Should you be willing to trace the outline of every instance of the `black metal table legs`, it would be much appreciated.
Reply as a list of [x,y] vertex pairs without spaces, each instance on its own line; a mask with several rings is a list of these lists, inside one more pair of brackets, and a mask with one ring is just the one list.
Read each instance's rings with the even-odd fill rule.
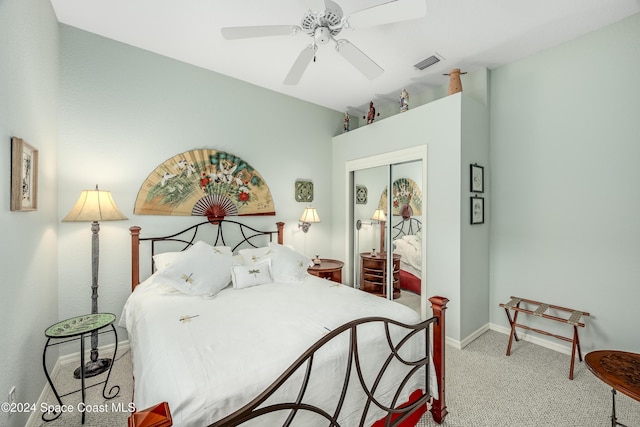
[[[85,347],[84,340],[85,336],[89,334],[82,334],[77,338],[70,339],[59,342],[51,343],[52,338],[48,338],[43,351],[42,362],[45,375],[50,386],[55,396],[58,405],[48,405],[48,409],[44,410],[41,417],[43,421],[47,422],[55,420],[64,412],[73,412],[77,411],[81,413],[82,425],[85,421],[85,408],[86,390],[84,366],[85,366]],[[80,389],[61,395],[59,394],[47,369],[46,362],[46,353],[48,348],[52,346],[74,341],[80,339],[81,376],[80,374],[81,385]],[[107,393],[107,387],[113,365],[113,363],[111,363],[105,380],[89,386],[89,388],[104,384],[102,394],[105,399],[113,399],[119,394],[120,387],[117,385],[112,386]],[[68,405],[64,405],[61,398],[78,392],[81,392],[81,402],[75,406]],[[118,342],[116,328],[111,324],[111,328],[115,338],[114,360],[117,353]]]

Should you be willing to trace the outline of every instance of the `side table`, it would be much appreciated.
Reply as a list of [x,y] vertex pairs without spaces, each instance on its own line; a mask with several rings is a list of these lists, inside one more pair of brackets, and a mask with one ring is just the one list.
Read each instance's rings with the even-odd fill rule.
[[342,283],[342,270],[344,263],[340,261],[332,259],[320,259],[320,263],[308,268],[308,273],[318,277],[327,279],[338,283]]
[[615,400],[616,390],[630,397],[635,400],[640,401],[640,354],[621,351],[609,350],[601,350],[588,353],[585,357],[585,363],[588,369],[598,378],[608,385],[612,387],[612,405],[611,426],[625,426],[617,421],[616,415]]
[[[387,254],[383,252],[373,255],[369,252],[360,253],[361,263],[360,289],[367,292],[372,293],[378,296],[386,297],[387,293]],[[393,274],[392,272],[393,289],[392,294],[394,299],[398,298],[401,294],[400,285],[400,265],[401,255],[393,253]]]
[[[80,391],[83,406],[84,406],[86,394],[85,377],[85,363],[84,359],[85,349],[84,342],[85,336],[110,326],[115,338],[114,361],[117,350],[117,333],[113,323],[115,320],[115,315],[110,313],[94,313],[75,317],[61,321],[51,326],[45,330],[45,335],[47,339],[43,352],[42,358],[45,375],[50,386],[61,408],[63,405],[61,398]],[[46,362],[46,352],[49,347],[62,344],[76,340],[80,340],[80,370],[81,388],[60,396],[57,391],[47,369]],[[102,394],[105,399],[113,399],[119,394],[120,387],[116,385],[111,387],[108,394],[106,392],[107,384],[110,376],[113,363],[111,364],[105,380],[90,386],[92,387],[97,385],[104,384]],[[46,422],[52,421],[58,418],[63,412],[52,412],[53,418],[45,418],[50,412],[45,411],[42,415],[42,420]],[[82,425],[85,421],[85,411],[81,411]],[[51,343],[53,339],[62,341]]]

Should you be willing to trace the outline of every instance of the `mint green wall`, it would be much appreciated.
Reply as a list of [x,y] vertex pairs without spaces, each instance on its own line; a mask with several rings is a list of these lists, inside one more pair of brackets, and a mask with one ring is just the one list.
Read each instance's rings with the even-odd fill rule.
[[[0,143],[2,150],[0,165],[0,223],[2,227],[2,244],[0,248],[0,323],[2,330],[0,349],[0,401],[4,402],[11,387],[16,385],[16,401],[36,403],[45,383],[41,360],[44,341],[44,330],[58,320],[57,255],[57,111],[58,77],[58,27],[56,18],[49,1],[29,0],[0,0]],[[34,212],[10,212],[11,136],[20,137],[39,150],[39,185],[38,210]],[[24,426],[29,414],[8,414],[0,411],[0,426]]]
[[[462,145],[461,156],[461,177],[460,189],[461,199],[460,226],[461,230],[460,239],[461,267],[460,276],[461,310],[461,332],[462,346],[467,344],[484,331],[489,318],[487,308],[489,301],[489,238],[491,226],[492,198],[492,191],[490,172],[492,168],[489,157],[489,125],[488,108],[468,96],[462,96],[461,136]],[[470,167],[471,163],[483,166],[485,171],[484,193],[470,193]],[[471,202],[470,197],[474,195],[483,197],[485,201],[485,223],[470,225]]]
[[[640,300],[640,166],[640,81],[637,77],[640,61],[640,15],[635,15],[621,22],[493,71],[490,78],[491,132],[491,300],[490,309],[492,323],[507,327],[504,311],[497,305],[514,295],[587,311],[592,314],[585,329],[580,330],[584,351],[605,347],[640,352],[637,327],[640,317],[637,305]],[[558,329],[566,334],[568,327]]]
[[[209,148],[231,152],[249,162],[265,179],[273,195],[277,216],[248,219],[255,225],[273,228],[276,221],[286,221],[285,242],[308,255],[330,253],[331,208],[331,137],[342,130],[342,114],[146,51],[61,24],[59,187],[60,197],[58,213],[62,217],[70,210],[82,190],[96,186],[111,191],[115,201],[130,220],[100,223],[100,310],[113,312],[119,317],[125,300],[130,292],[130,249],[128,227],[139,224],[147,235],[160,234],[197,221],[192,217],[133,216],[133,206],[140,186],[154,168],[176,154],[196,148]],[[59,229],[59,247],[60,317],[66,317],[90,310],[90,223],[61,223]],[[298,177],[314,181],[314,204],[323,222],[313,225],[307,235],[297,228],[297,221],[307,204],[294,201],[294,183]]]

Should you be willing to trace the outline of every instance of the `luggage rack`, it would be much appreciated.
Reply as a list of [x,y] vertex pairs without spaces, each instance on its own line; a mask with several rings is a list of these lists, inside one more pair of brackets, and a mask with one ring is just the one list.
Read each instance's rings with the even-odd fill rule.
[[[573,380],[575,353],[577,348],[579,360],[582,361],[582,358],[578,334],[578,327],[585,327],[585,324],[580,321],[583,316],[591,316],[588,312],[581,311],[559,306],[522,298],[511,296],[510,302],[498,304],[504,308],[510,325],[511,329],[506,355],[509,357],[513,340],[519,341],[516,331],[516,327],[553,337],[558,339],[572,343],[572,348],[569,379]],[[536,316],[572,325],[574,334],[572,338],[555,334],[539,329],[533,328],[516,322],[519,313]],[[559,311],[571,313],[568,318],[564,318],[552,315],[546,313],[548,309],[553,309]],[[535,311],[520,307],[521,302],[530,305],[536,305]],[[512,319],[510,310],[515,311]]]

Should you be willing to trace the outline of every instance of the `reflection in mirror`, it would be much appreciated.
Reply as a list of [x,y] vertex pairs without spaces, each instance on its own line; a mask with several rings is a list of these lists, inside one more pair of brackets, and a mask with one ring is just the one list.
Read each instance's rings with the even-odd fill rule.
[[371,279],[378,279],[369,274],[363,278],[362,257],[372,256],[376,257],[382,250],[381,241],[381,228],[384,237],[384,225],[374,215],[378,208],[379,196],[388,179],[388,171],[386,166],[375,167],[353,171],[354,195],[355,193],[353,209],[356,226],[354,232],[354,255],[353,259],[354,287],[379,294],[384,294],[384,290],[375,285],[376,281]]
[[[389,220],[391,246],[394,257],[394,263],[398,263],[398,271],[392,273],[398,277],[396,292],[400,294],[396,301],[421,312],[421,301],[423,269],[422,243],[422,227],[424,215],[424,202],[422,190],[422,160],[391,165],[391,191],[384,192],[380,199],[391,198],[391,213]],[[379,204],[385,204],[387,200],[381,200]]]
[[422,160],[405,162],[356,170],[352,174],[354,227],[353,232],[353,287],[405,304],[422,314],[421,304],[423,260],[422,252],[423,198],[421,187],[423,182],[422,170]]

